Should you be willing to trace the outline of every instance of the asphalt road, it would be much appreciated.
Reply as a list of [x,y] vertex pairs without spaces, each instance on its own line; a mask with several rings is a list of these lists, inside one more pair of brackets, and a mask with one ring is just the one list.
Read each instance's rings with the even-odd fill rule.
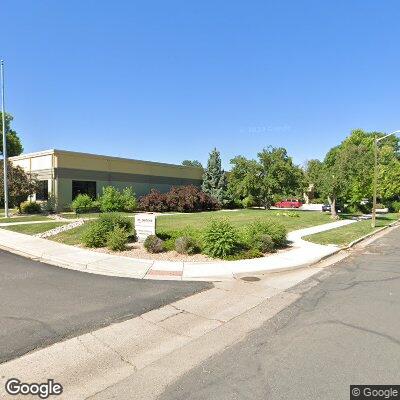
[[69,270],[33,261],[4,251],[0,251],[0,363],[14,358],[37,348],[105,326],[118,321],[128,319],[211,287],[211,284],[196,282],[153,281],[108,277]]
[[[272,400],[349,399],[349,384],[400,384],[400,229],[396,229],[371,245],[361,253],[357,253],[317,276],[320,283],[304,293],[299,300],[249,335],[241,342],[216,355],[192,370],[166,389],[159,400],[221,400],[230,399]],[[299,293],[312,286],[309,281],[291,290]]]

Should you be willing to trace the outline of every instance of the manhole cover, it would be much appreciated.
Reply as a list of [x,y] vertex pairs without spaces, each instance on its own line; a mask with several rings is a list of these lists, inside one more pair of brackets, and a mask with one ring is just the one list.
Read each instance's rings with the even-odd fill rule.
[[246,276],[248,277],[244,277],[240,278],[241,280],[250,282],[259,281],[260,281],[260,278],[252,276]]

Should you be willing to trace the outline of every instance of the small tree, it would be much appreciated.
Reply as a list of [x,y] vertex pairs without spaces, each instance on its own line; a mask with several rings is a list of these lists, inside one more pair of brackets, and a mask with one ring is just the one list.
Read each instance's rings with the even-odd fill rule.
[[[7,135],[6,134],[7,146],[7,156],[9,157],[16,156],[20,155],[23,151],[23,147],[17,133],[11,129],[10,125],[13,118],[9,113],[5,113],[5,124]],[[2,126],[3,115],[0,111],[0,153],[3,154],[3,147]]]
[[227,180],[225,171],[222,168],[221,163],[220,152],[214,148],[210,154],[207,164],[207,168],[204,170],[202,188],[203,191],[216,199],[223,205],[227,197]]
[[[9,203],[11,207],[15,207],[19,206],[22,202],[27,200],[29,196],[33,195],[36,192],[38,184],[35,178],[25,173],[25,172],[22,168],[18,166],[14,166],[8,161],[8,171],[7,175],[8,179],[8,197]],[[4,203],[4,183],[3,174],[0,174],[0,203],[3,207]],[[0,161],[0,166],[2,172],[3,169],[3,161]]]

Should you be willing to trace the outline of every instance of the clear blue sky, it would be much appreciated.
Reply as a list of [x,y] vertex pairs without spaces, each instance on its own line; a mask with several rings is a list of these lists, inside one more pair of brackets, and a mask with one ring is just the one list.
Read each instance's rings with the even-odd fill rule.
[[167,162],[179,163],[184,159],[198,159],[204,163],[211,148],[215,146],[220,150],[226,167],[233,156],[241,154],[252,158],[266,145],[285,146],[298,164],[312,158],[320,158],[354,128],[387,131],[400,129],[400,1],[376,0],[210,1],[121,1],[82,0],[36,1],[3,0],[0,5],[1,33],[0,57],[6,61],[7,111],[14,115],[14,127],[21,135],[26,152],[55,148]]

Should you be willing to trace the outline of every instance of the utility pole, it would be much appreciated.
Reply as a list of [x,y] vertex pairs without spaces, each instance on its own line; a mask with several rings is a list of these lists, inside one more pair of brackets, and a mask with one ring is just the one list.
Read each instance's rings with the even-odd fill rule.
[[4,214],[7,219],[9,217],[8,200],[8,190],[7,167],[7,150],[6,129],[6,125],[5,121],[6,117],[5,112],[5,102],[4,71],[4,62],[2,59],[0,62],[1,84],[2,111],[2,120],[3,154],[3,161],[4,183],[4,210],[5,208]]

